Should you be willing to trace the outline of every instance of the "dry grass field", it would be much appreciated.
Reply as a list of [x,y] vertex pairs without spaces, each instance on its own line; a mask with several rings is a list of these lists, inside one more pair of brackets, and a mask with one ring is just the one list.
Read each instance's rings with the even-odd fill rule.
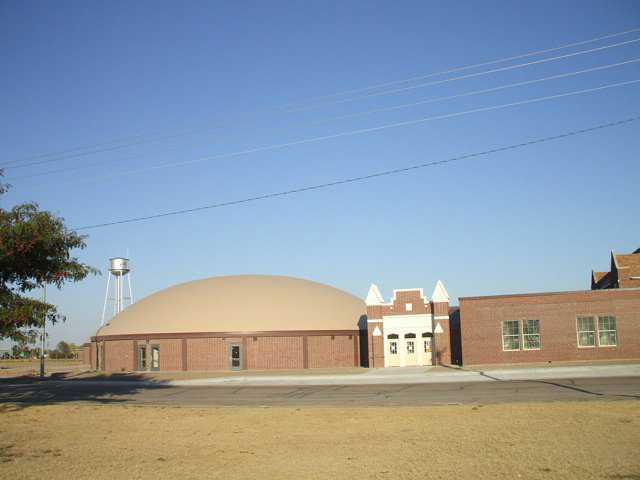
[[[45,376],[60,379],[111,380],[127,380],[136,381],[140,380],[163,381],[240,376],[246,377],[255,376],[274,376],[274,370],[252,370],[232,371],[228,370],[214,371],[180,371],[158,372],[130,372],[108,373],[90,370],[90,367],[79,360],[53,359],[47,359],[45,365]],[[0,379],[13,379],[20,378],[26,381],[36,379],[39,375],[39,360],[0,360]],[[339,368],[323,368],[298,370],[278,370],[275,374],[280,375],[322,375],[345,374],[366,374],[370,369],[358,367],[341,367]]]
[[[40,362],[36,359],[30,359],[28,360],[0,360],[0,379],[4,378],[27,377],[35,377],[39,375]],[[66,375],[84,371],[88,368],[81,360],[61,359],[47,359],[45,363],[46,373],[49,376],[53,374],[64,374]]]
[[452,478],[467,479],[593,479],[640,480],[640,403],[634,401],[592,402],[473,406],[446,406],[418,408],[200,408],[62,405],[23,408],[6,405],[0,407],[0,477],[10,479],[37,478],[57,479],[84,478],[191,479],[290,478],[385,479]]

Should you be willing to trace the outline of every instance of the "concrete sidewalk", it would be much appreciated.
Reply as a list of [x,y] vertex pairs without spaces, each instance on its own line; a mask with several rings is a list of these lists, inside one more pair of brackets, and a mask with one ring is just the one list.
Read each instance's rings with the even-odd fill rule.
[[166,384],[176,386],[232,386],[284,386],[307,385],[360,385],[448,383],[552,379],[618,377],[640,377],[640,364],[624,364],[622,365],[599,365],[525,368],[509,369],[488,369],[479,371],[455,368],[447,369],[428,367],[413,367],[378,369],[372,369],[366,373],[354,374],[310,375],[279,375],[223,377],[168,381]]
[[[50,384],[71,384],[89,386],[97,386],[106,385],[151,387],[168,386],[182,387],[215,386],[273,386],[324,386],[430,384],[537,380],[633,377],[640,377],[640,363],[627,363],[625,364],[545,366],[525,367],[516,366],[474,369],[450,367],[413,367],[370,369],[356,373],[329,372],[317,373],[274,373],[255,375],[247,374],[186,379],[141,378],[137,379],[101,379],[97,378],[54,380],[47,380],[38,383],[42,385]],[[0,388],[19,386],[24,384],[0,383]]]
[[518,369],[486,369],[479,371],[480,374],[498,380],[527,380],[579,378],[627,377],[633,377],[640,376],[640,364],[614,364],[611,365],[558,366],[548,367],[516,368]]

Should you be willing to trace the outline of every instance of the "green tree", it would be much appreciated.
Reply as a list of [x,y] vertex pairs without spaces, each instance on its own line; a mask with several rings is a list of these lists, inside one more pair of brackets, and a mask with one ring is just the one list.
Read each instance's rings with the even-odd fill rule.
[[57,358],[71,358],[72,354],[72,350],[70,345],[66,342],[62,341],[60,341],[57,345],[56,349],[58,353],[59,357]]
[[[40,210],[36,202],[17,205],[7,210],[0,207],[0,338],[11,338],[18,341],[25,340],[42,324],[43,318],[52,323],[65,320],[53,305],[28,296],[29,293],[45,285],[53,285],[58,288],[69,282],[80,281],[90,274],[99,273],[96,269],[80,262],[71,252],[76,249],[85,249],[85,237],[69,230],[62,219],[49,212]],[[6,193],[8,186],[0,182],[0,196]],[[3,173],[0,169],[0,180]]]

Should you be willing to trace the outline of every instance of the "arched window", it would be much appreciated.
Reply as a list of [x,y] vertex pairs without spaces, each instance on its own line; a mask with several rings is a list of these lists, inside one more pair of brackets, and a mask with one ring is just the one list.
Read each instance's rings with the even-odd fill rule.
[[399,336],[396,334],[389,334],[387,337],[389,341],[389,353],[392,355],[397,355],[398,351],[398,340]]
[[415,341],[413,340],[407,340],[406,343],[407,354],[414,354],[415,352]]
[[425,354],[431,352],[432,333],[426,332],[422,334],[423,342],[423,350]]

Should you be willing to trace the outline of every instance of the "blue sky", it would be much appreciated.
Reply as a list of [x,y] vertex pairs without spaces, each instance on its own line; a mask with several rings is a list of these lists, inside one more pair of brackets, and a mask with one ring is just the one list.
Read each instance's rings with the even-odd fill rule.
[[[311,109],[288,113],[282,108],[312,98],[553,47],[640,27],[640,7],[636,1],[600,2],[224,2],[13,2],[0,3],[0,44],[4,74],[0,76],[2,164],[23,165],[39,155],[139,135],[169,135],[192,130],[198,132],[136,146],[5,170],[13,189],[1,201],[4,208],[30,199],[64,217],[72,227],[235,199],[466,154],[639,115],[640,84],[520,106],[301,145],[135,173],[146,168],[354,130],[640,79],[640,63],[491,93],[340,120],[332,117],[555,75],[640,58],[640,42],[532,66],[348,102],[319,102]],[[88,248],[78,254],[82,260],[105,271],[108,257],[130,253],[134,294],[138,298],[177,283],[210,276],[247,273],[286,274],[327,283],[364,297],[370,282],[377,282],[387,297],[393,288],[424,287],[429,294],[440,278],[453,296],[588,288],[590,268],[607,269],[610,251],[629,252],[640,246],[638,187],[640,180],[638,123],[518,150],[365,182],[246,205],[88,231]],[[84,341],[99,325],[106,282],[105,274],[48,294],[69,319],[53,329],[52,340]],[[554,56],[639,38],[639,32],[545,55]],[[545,58],[540,56],[498,65],[502,66]]]

